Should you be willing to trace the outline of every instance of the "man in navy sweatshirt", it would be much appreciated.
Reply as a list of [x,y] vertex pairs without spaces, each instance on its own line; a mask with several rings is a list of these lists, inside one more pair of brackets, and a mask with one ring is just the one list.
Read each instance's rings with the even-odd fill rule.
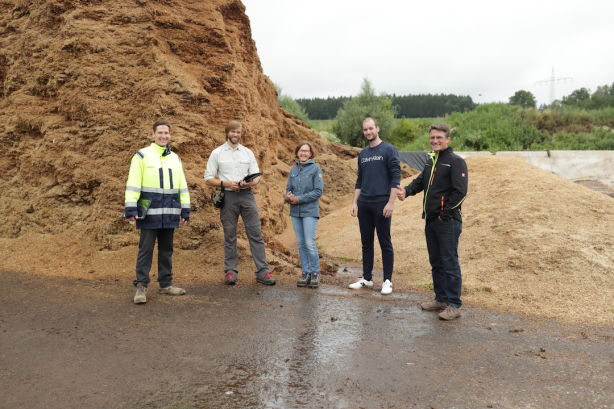
[[382,254],[384,275],[381,293],[387,295],[392,293],[392,275],[394,260],[394,255],[391,237],[391,219],[397,195],[397,189],[400,185],[400,163],[398,151],[390,144],[381,140],[379,136],[380,129],[373,118],[367,117],[363,122],[363,136],[368,142],[368,146],[359,153],[358,160],[358,168],[351,214],[353,216],[358,216],[362,247],[363,275],[358,281],[348,286],[353,289],[360,289],[366,287],[373,287],[372,274],[374,255],[374,233],[377,232]]

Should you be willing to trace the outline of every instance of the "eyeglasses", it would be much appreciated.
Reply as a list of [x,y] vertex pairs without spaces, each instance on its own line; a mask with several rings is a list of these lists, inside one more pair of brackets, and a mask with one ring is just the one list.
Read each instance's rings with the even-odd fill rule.
[[300,150],[297,152],[302,153],[311,153],[311,151],[309,150]]

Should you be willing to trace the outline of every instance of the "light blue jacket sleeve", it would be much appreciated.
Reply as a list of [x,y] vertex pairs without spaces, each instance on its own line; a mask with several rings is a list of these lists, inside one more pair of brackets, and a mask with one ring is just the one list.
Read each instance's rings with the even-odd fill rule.
[[299,203],[307,203],[312,202],[318,200],[322,196],[324,187],[322,171],[319,165],[315,165],[315,168],[311,176],[313,185],[313,190],[310,191],[298,196]]

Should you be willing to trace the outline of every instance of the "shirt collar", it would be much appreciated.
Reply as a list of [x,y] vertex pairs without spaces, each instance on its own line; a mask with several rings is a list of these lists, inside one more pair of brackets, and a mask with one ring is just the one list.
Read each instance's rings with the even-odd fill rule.
[[233,148],[229,142],[227,141],[226,141],[223,146],[224,146],[226,150],[230,150],[232,151],[236,150],[240,150],[244,147],[240,144],[238,144],[236,148]]

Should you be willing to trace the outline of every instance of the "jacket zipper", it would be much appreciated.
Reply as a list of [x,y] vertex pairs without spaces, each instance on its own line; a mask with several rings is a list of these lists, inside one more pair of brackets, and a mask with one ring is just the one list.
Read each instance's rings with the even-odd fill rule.
[[427,187],[424,197],[423,204],[423,213],[425,220],[427,216],[426,206],[426,203],[428,195],[428,192],[435,174],[436,165],[438,158],[439,153],[435,153],[435,155],[431,156],[432,164],[432,168],[431,173]]

